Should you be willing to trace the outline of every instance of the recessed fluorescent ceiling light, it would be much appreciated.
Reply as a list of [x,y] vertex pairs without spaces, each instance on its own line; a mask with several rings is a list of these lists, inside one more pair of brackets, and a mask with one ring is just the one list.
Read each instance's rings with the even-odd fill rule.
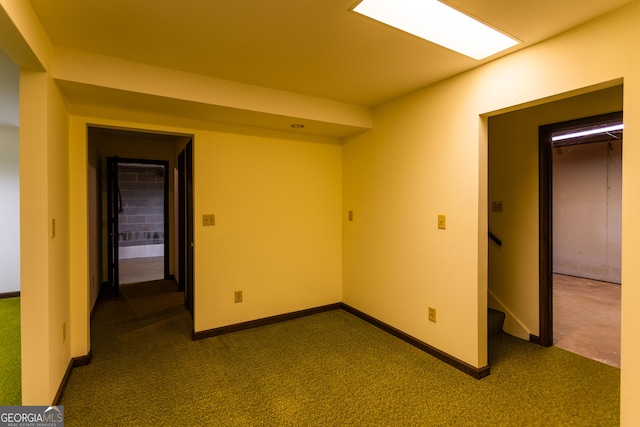
[[362,0],[353,10],[361,14],[427,40],[475,59],[480,60],[518,44],[519,42],[455,9],[436,0]]
[[584,130],[582,131],[569,133],[564,135],[556,135],[551,138],[551,141],[562,141],[566,139],[576,138],[580,138],[584,136],[595,135],[602,133],[606,133],[613,132],[624,129],[624,126],[621,122],[620,124],[608,126],[601,128]]
[[575,138],[593,135],[598,134],[604,134],[620,130],[623,130],[624,126],[623,124],[618,124],[600,128],[587,130],[570,133],[569,134],[553,136],[551,141],[558,141]]

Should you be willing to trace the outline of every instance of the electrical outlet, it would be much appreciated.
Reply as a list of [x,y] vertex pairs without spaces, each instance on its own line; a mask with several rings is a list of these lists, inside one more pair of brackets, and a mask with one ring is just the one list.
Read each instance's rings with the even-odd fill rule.
[[432,307],[429,307],[428,310],[428,317],[429,321],[436,322],[436,308]]
[[64,342],[66,339],[66,322],[62,324],[62,341]]
[[52,240],[54,237],[55,239],[56,231],[56,222],[55,218],[52,218],[51,221],[51,229],[50,231]]
[[446,229],[446,215],[438,215],[438,229]]
[[243,291],[239,290],[241,291],[235,291],[234,298],[234,302],[237,303],[241,303],[243,300]]
[[348,221],[353,221],[353,212],[354,211],[350,210],[348,212]]
[[211,226],[215,225],[215,214],[203,214],[202,219],[203,217],[203,226]]

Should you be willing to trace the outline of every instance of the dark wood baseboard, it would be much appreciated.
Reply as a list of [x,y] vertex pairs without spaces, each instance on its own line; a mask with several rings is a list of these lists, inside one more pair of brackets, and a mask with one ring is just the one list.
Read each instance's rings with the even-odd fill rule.
[[311,315],[342,308],[342,303],[336,303],[327,305],[298,311],[240,323],[221,327],[192,333],[193,340],[198,340],[243,330],[290,320]]
[[16,291],[14,292],[10,292],[0,293],[0,299],[9,298],[20,297],[20,291]]
[[488,376],[490,372],[489,366],[478,368],[472,366],[450,355],[391,326],[342,302],[342,309],[360,318],[390,334],[427,353],[433,356],[459,370],[477,379],[481,379]]
[[72,371],[75,367],[88,365],[92,359],[92,350],[90,350],[88,354],[84,356],[75,357],[70,360],[53,402],[51,406],[58,406],[61,400],[67,383]]
[[72,358],[73,367],[75,368],[76,367],[85,366],[91,363],[92,359],[92,349],[90,349],[88,354],[83,356]]
[[58,390],[54,399],[52,403],[52,406],[57,406],[60,402],[65,388],[72,371],[73,367],[73,360],[72,358],[69,362],[62,380],[59,386]]
[[542,341],[541,341],[540,337],[532,334],[530,334],[529,340],[530,342],[535,344],[542,345]]

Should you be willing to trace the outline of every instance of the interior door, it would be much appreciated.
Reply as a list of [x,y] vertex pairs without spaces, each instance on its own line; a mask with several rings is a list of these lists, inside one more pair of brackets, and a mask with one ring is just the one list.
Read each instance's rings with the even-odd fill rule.
[[193,231],[193,200],[192,157],[193,151],[191,142],[189,142],[185,148],[178,154],[178,174],[179,178],[178,211],[179,242],[178,265],[180,287],[184,292],[185,305],[193,317],[194,309],[194,282],[193,278],[194,266],[193,258],[194,254]]
[[107,193],[108,227],[108,283],[115,297],[119,295],[119,237],[118,214],[121,209],[121,197],[118,182],[118,157],[109,157],[107,160]]
[[[185,155],[185,150],[183,149],[178,156],[178,226],[178,273],[179,291],[185,292],[186,276],[186,206],[186,178]],[[184,295],[186,306],[186,292]]]
[[185,290],[186,304],[192,316],[194,315],[194,222],[193,199],[193,145],[190,141],[185,148],[185,162],[186,190],[185,194],[186,198],[186,215],[185,219],[186,227],[186,240],[187,246],[186,255],[186,288]]

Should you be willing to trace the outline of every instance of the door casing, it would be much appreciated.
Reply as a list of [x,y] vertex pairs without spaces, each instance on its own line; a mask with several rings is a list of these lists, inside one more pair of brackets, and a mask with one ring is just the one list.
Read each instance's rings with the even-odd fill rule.
[[553,188],[552,149],[552,135],[556,132],[567,129],[614,121],[621,120],[623,115],[622,111],[612,113],[546,125],[539,127],[539,328],[540,332],[538,337],[532,335],[530,339],[544,346],[553,346],[553,232],[552,228],[553,220],[553,208],[552,204]]

